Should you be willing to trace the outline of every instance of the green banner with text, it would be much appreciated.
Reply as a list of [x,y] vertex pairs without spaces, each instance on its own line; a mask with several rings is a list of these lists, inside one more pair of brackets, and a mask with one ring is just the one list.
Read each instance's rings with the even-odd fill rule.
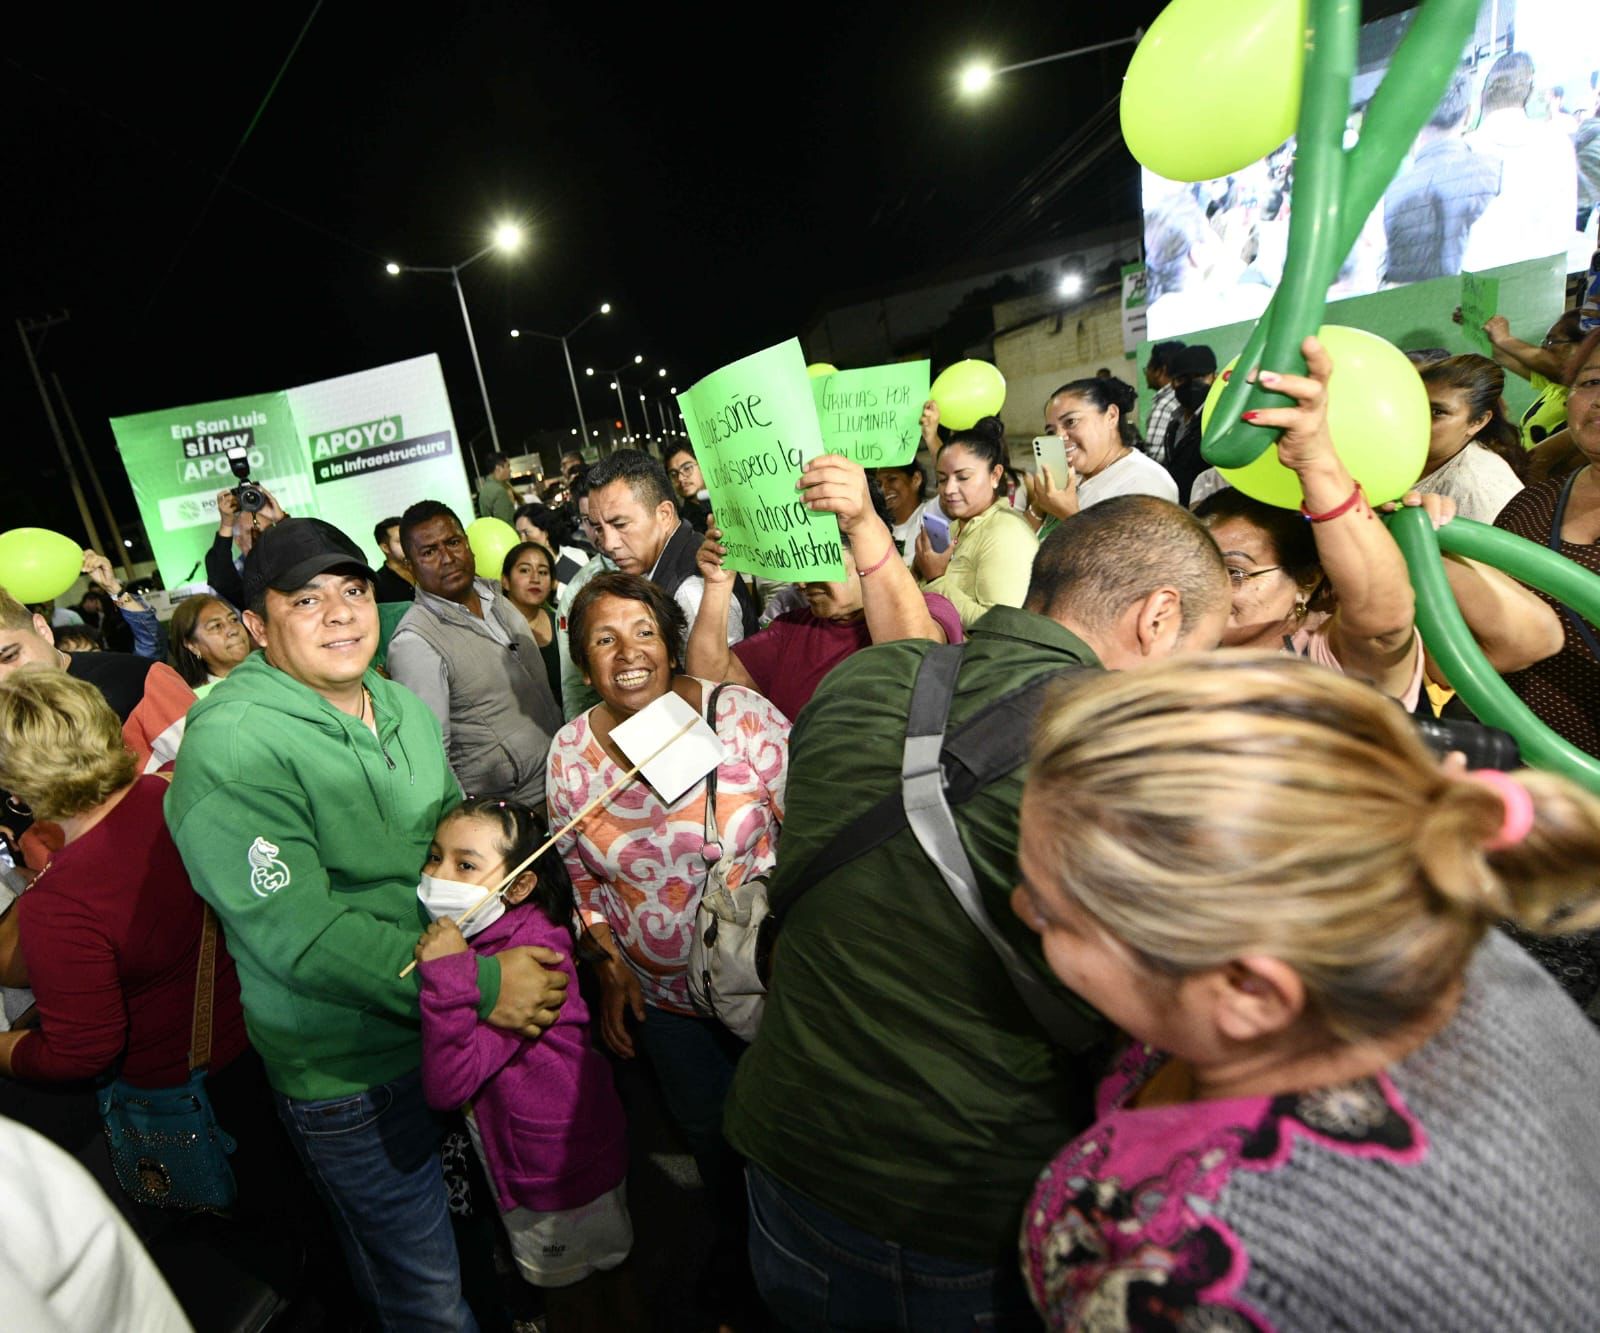
[[453,508],[466,524],[473,520],[470,492],[438,359],[431,355],[286,390],[115,418],[110,423],[165,585],[171,590],[203,579],[203,558],[218,530],[218,494],[239,484],[229,454],[244,461],[250,479],[265,487],[287,513],[326,519],[368,552],[375,565],[383,558],[370,539],[375,524],[422,499],[438,499]]
[[812,387],[797,338],[742,358],[704,378],[677,398],[708,489],[717,526],[722,530],[728,568],[765,578],[787,581],[839,581],[845,577],[837,522],[833,515],[810,512],[796,488],[803,462],[824,453]]
[[827,451],[838,453],[868,468],[903,465],[915,457],[921,441],[921,414],[930,390],[930,362],[923,360],[848,370],[812,379],[811,383],[823,445]]

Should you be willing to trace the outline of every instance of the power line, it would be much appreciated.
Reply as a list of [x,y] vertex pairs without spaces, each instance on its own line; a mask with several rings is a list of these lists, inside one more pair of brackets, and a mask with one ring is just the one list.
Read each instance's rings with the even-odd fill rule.
[[323,0],[316,0],[300,31],[202,206],[196,214],[193,224],[152,291],[141,313],[141,317],[147,316],[204,223],[211,207],[244,147],[253,133],[271,99],[322,6]]

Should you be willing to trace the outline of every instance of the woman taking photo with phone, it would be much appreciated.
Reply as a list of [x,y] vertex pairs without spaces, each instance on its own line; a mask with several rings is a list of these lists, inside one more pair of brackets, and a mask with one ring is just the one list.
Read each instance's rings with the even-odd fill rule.
[[1065,475],[1059,475],[1045,462],[1027,480],[1029,520],[1038,522],[1041,540],[1055,523],[1112,496],[1134,494],[1149,495],[1177,503],[1177,485],[1166,469],[1142,452],[1134,412],[1137,399],[1133,386],[1113,377],[1076,380],[1057,389],[1045,406],[1044,435],[1062,440],[1065,456]]
[[945,597],[954,605],[964,628],[970,628],[982,614],[995,605],[1022,606],[1038,543],[1027,521],[1006,502],[1004,426],[998,417],[984,417],[971,430],[956,432],[937,454],[938,499],[949,519],[948,545],[941,548],[936,527],[931,529],[925,515],[923,531],[917,535],[914,568],[927,592]]

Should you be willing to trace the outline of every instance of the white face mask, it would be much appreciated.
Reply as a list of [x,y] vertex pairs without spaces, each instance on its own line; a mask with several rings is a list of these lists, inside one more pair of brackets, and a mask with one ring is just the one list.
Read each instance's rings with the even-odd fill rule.
[[[424,874],[420,878],[417,894],[431,920],[436,921],[446,917],[457,920],[485,896],[486,887]],[[499,919],[506,909],[503,895],[498,897],[475,914],[462,929],[464,935],[469,938]]]

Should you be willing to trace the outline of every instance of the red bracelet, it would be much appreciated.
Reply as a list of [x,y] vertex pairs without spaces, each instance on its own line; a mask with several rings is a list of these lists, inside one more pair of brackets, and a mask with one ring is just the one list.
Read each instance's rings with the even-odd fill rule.
[[898,547],[891,537],[890,546],[882,558],[867,569],[858,569],[859,577],[865,577],[875,572],[888,562],[890,558],[898,553]]
[[1299,509],[1303,517],[1313,524],[1330,521],[1347,513],[1359,505],[1364,497],[1362,486],[1357,482],[1350,496],[1335,508],[1323,513],[1312,513],[1303,502]]

